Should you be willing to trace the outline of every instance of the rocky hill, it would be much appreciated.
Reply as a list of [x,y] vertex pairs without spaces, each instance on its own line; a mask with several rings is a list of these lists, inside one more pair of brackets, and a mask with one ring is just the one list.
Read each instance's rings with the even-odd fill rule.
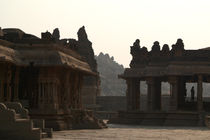
[[[118,79],[118,75],[124,72],[124,68],[123,65],[118,64],[115,60],[114,62],[114,57],[110,57],[109,54],[105,54],[101,53],[97,56],[95,56],[98,66],[98,72],[100,73],[101,83],[101,95],[104,96],[125,96],[126,94],[126,84],[124,80],[120,79]],[[166,94],[164,95],[170,94],[170,87],[169,83],[162,82],[162,94]],[[210,84],[204,83],[203,86],[203,96],[205,97],[209,97],[210,95]],[[196,93],[197,91],[197,84],[195,83],[187,83],[186,86],[187,92],[187,96],[190,97],[190,91],[192,86],[196,87],[195,88]],[[141,85],[141,94],[147,94],[147,86],[145,81],[142,81],[140,87]]]
[[114,62],[114,57],[110,57],[109,54],[105,54],[101,53],[99,55],[95,57],[98,65],[98,70],[100,74],[101,82],[101,95],[104,96],[125,96],[126,88],[126,84],[124,80],[120,79],[118,79],[118,75],[124,72],[124,68],[123,65],[118,64],[115,60]]

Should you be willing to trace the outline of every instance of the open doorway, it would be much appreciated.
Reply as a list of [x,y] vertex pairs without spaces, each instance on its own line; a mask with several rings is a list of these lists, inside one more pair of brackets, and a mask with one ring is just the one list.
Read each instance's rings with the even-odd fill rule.
[[146,83],[146,81],[140,81],[140,94],[141,92],[140,97],[140,110],[145,111],[147,110],[147,95],[148,87]]
[[171,94],[170,90],[170,86],[169,82],[161,82],[161,110],[165,111],[169,110],[170,102],[170,92]]

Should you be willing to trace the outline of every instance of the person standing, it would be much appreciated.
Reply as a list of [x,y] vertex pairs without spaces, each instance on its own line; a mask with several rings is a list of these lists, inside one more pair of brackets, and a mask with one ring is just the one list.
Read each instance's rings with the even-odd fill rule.
[[191,100],[193,103],[195,94],[194,87],[195,86],[192,86],[191,91]]

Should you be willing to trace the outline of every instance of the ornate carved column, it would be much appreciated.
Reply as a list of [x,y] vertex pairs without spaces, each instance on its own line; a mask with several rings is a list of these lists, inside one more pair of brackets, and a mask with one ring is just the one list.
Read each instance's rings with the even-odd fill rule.
[[57,97],[58,91],[58,85],[59,83],[55,78],[52,84],[52,90],[53,98],[54,108],[57,109],[58,109],[58,95]]
[[41,94],[42,92],[41,101],[41,107],[44,108],[45,100],[45,86],[44,88],[45,84],[43,80],[41,83]]
[[11,101],[11,80],[12,74],[11,65],[8,64],[7,71],[6,82],[7,80],[6,84],[7,90],[7,94],[6,101]]
[[203,79],[202,75],[198,75],[197,91],[197,109],[198,111],[202,111],[203,107],[203,99],[202,101],[203,95],[202,96],[203,92]]
[[15,83],[14,88],[14,101],[18,101],[19,100],[18,96],[18,92],[19,88],[18,89],[19,85],[19,68],[16,68],[15,75],[15,81],[14,85]]
[[47,85],[47,89],[48,99],[48,104],[51,104],[52,102],[52,95],[50,83],[51,83],[51,79],[48,79],[47,83],[46,87]]
[[126,94],[127,102],[127,110],[139,110],[140,108],[140,80],[138,79],[128,79],[126,80],[127,86],[127,90]]
[[0,82],[0,102],[3,101],[4,101],[4,83],[3,78]]
[[82,92],[81,88],[82,90],[83,80],[83,76],[80,72],[79,74],[79,85],[78,90],[80,91],[78,91],[80,96],[79,100],[80,108],[83,108],[82,99]]
[[178,77],[174,76],[173,77],[169,77],[169,82],[171,85],[171,91],[172,89],[171,93],[172,91],[170,98],[170,108],[168,108],[172,111],[176,111],[178,108]]
[[71,76],[69,71],[65,71],[64,81],[63,85],[64,83],[64,87],[63,102],[63,106],[67,111],[69,108],[69,103],[70,89],[70,84],[69,86],[70,82],[70,76]]

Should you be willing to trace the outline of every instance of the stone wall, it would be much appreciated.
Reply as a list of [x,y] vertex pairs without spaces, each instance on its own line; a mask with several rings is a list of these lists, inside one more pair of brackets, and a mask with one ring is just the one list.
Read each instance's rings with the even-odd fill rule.
[[[100,110],[103,111],[113,111],[126,110],[126,96],[98,96],[96,99],[96,104],[100,106]],[[147,95],[141,95],[140,100],[140,110],[146,110],[147,108]],[[165,95],[166,96],[162,96],[162,110],[168,110],[169,102],[169,96]]]
[[126,108],[126,97],[124,96],[98,96],[96,99],[97,106],[98,105],[100,106],[100,110],[103,111],[112,111],[125,110]]
[[[96,102],[98,106],[100,106],[99,110],[102,111],[113,111],[126,110],[126,96],[99,96],[96,98]],[[162,110],[165,111],[169,110],[169,106],[170,96],[166,95],[162,95],[161,101],[162,99],[161,106]],[[147,95],[141,95],[140,100],[140,110],[145,111],[146,111],[147,107]],[[204,96],[203,101],[207,103],[210,102],[210,97],[205,97]],[[190,101],[190,97],[187,97],[186,100],[187,101],[189,102]]]

